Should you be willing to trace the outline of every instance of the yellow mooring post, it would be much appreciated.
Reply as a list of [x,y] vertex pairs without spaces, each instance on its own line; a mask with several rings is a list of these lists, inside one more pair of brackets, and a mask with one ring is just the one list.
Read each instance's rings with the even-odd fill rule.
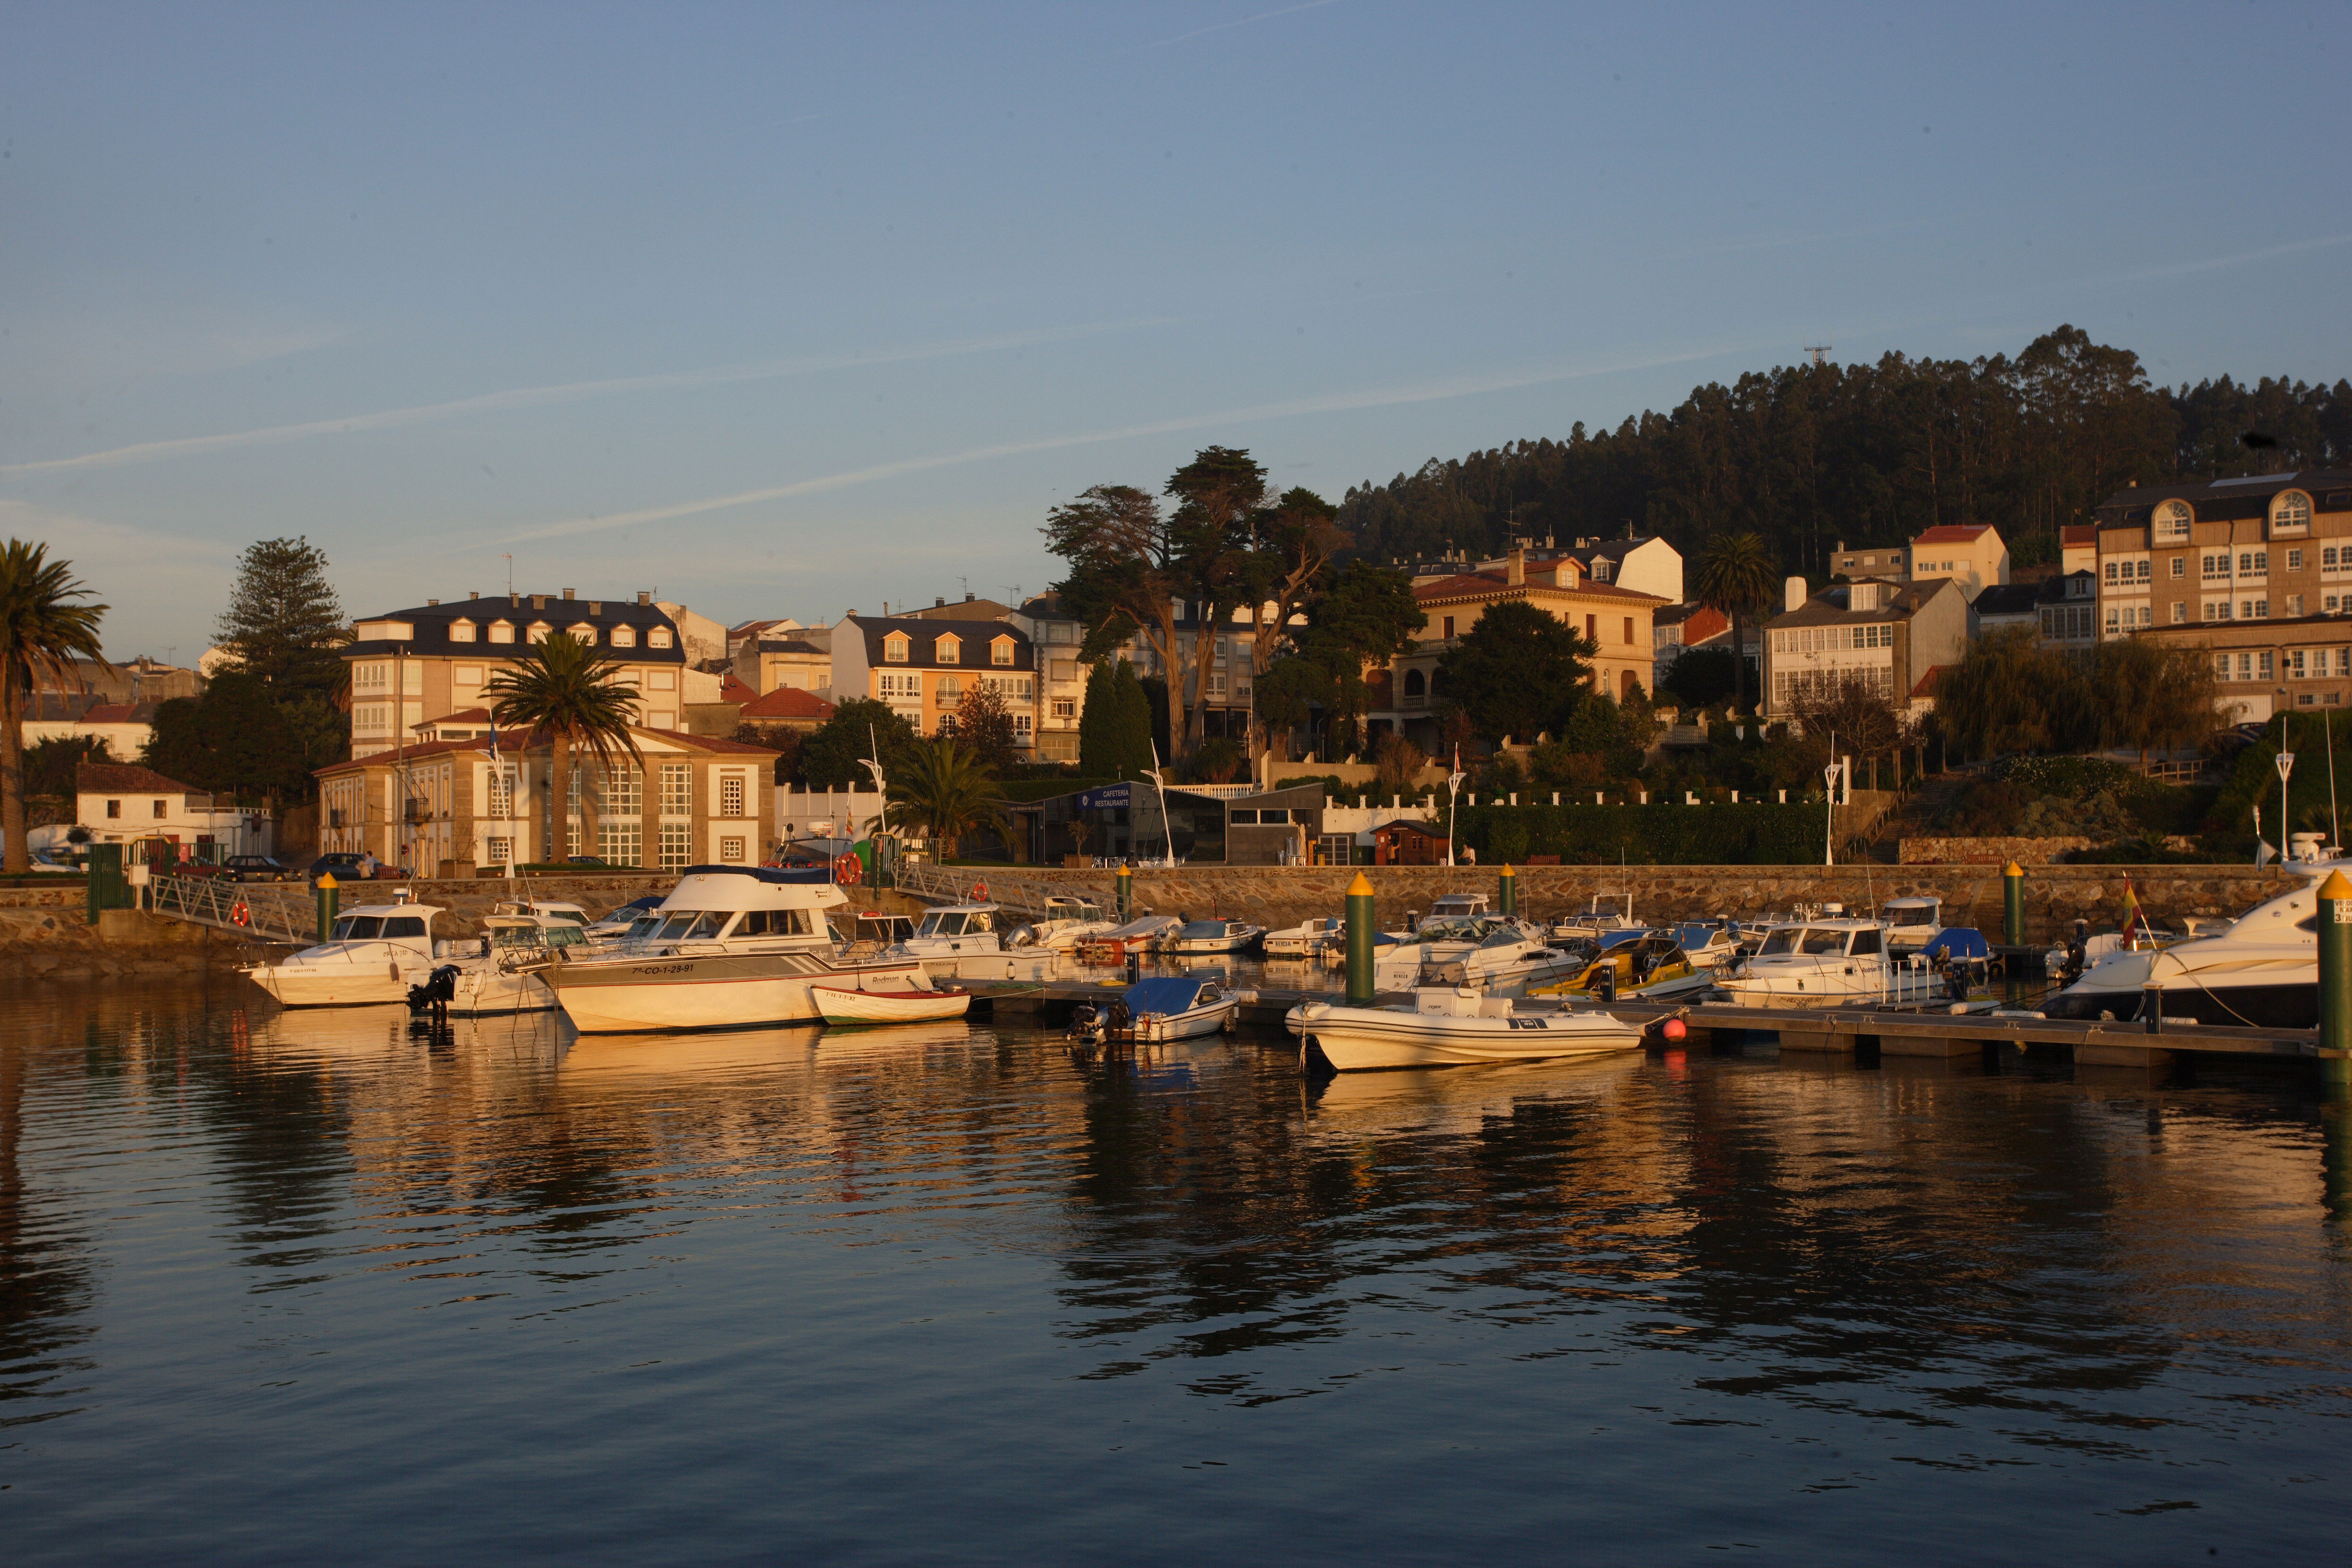
[[1499,870],[1499,913],[1507,918],[1516,916],[1516,875],[1513,868],[1506,863]]
[[1123,925],[1132,920],[1133,885],[1132,868],[1123,864],[1118,868],[1116,885],[1117,908],[1119,921]]
[[317,942],[323,945],[331,941],[339,909],[339,886],[331,873],[321,875],[314,893],[317,924]]
[[2341,1096],[2352,1088],[2352,884],[2340,870],[2332,872],[2318,890],[2317,972],[2319,1000],[2319,1040],[2323,1079],[2332,1095]]
[[1370,1006],[1374,998],[1375,889],[1368,878],[1360,871],[1346,891],[1347,1003],[1352,1006]]
[[2025,942],[2024,870],[2012,859],[2003,870],[2005,895],[2004,920],[2004,943],[2011,947],[2022,946]]

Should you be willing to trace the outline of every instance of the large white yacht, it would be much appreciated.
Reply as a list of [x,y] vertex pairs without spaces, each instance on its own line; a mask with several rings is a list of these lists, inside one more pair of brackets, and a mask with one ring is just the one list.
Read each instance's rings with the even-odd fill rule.
[[848,901],[825,868],[803,869],[703,865],[685,868],[677,886],[658,909],[661,923],[613,950],[553,964],[544,973],[567,1017],[583,1033],[634,1033],[816,1023],[824,1016],[822,999],[811,996],[811,983],[901,994],[931,986],[917,956],[903,950],[838,942],[825,917]]
[[1767,932],[1758,952],[1717,982],[1737,1005],[1793,1007],[1864,1004],[1917,1004],[1936,1000],[1944,983],[1932,970],[1890,958],[1887,926],[1879,921],[1829,917],[1776,926]]
[[449,1010],[468,1015],[549,1010],[556,998],[539,977],[556,954],[586,942],[581,925],[561,916],[517,911],[510,905],[484,919],[485,937],[442,940],[434,935],[435,922],[446,912],[443,908],[400,900],[392,904],[359,906],[339,915],[329,942],[304,949],[278,961],[247,966],[242,972],[286,1007],[373,1005],[407,1002],[411,987],[424,984],[440,968],[457,971]]
[[2352,876],[2352,860],[2290,860],[2284,868],[2300,877],[2299,883],[2254,906],[2219,934],[2158,947],[2121,948],[2100,955],[2079,980],[2044,1000],[2040,1010],[2051,1018],[2143,1020],[2147,988],[2157,988],[2161,1017],[2211,1025],[2314,1029],[2318,1024],[2317,942],[2317,887],[2327,875],[2341,868]]

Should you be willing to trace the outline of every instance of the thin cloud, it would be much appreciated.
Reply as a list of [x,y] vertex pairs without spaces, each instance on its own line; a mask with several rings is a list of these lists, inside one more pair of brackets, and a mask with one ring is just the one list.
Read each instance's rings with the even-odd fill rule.
[[1201,28],[1171,37],[1139,46],[1146,48],[1165,47],[1213,34],[1286,16],[1338,3],[1338,0],[1307,0],[1303,3]]
[[1753,344],[1728,344],[1664,355],[1512,373],[1471,374],[1413,385],[1328,395],[1075,434],[1000,444],[881,464],[772,487],[553,523],[509,536],[509,542],[530,542],[624,528],[859,486],[917,473],[1031,454],[1183,432],[1207,426],[1433,402],[1684,363],[1753,350]]
[[709,387],[850,369],[996,352],[1164,324],[1165,319],[1153,318],[923,344],[870,353],[807,357],[501,391],[453,401],[250,430],[137,444],[63,458],[0,465],[0,477],[142,463],[279,443],[315,437],[404,427],[466,416],[555,405],[620,394]]

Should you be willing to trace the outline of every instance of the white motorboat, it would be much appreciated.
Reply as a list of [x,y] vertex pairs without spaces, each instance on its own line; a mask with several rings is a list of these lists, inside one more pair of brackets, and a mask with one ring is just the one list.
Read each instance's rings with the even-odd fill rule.
[[613,942],[625,940],[631,936],[639,921],[662,904],[663,895],[648,894],[617,906],[602,918],[588,923],[586,927],[587,936],[594,942]]
[[438,963],[450,961],[452,953],[437,951],[431,927],[445,910],[404,900],[389,904],[358,906],[339,914],[327,942],[308,947],[278,961],[246,966],[239,971],[287,1007],[367,1005],[406,1003],[410,987],[423,983]]
[[1265,933],[1263,927],[1234,919],[1213,919],[1188,921],[1159,942],[1158,952],[1174,956],[1202,956],[1244,952]]
[[1428,987],[1416,990],[1413,1006],[1360,1007],[1318,1001],[1302,1003],[1286,1019],[1301,1039],[1302,1064],[1310,1066],[1318,1059],[1337,1071],[1498,1062],[1637,1050],[1643,1040],[1641,1030],[1601,1011],[1517,1014],[1508,999],[1485,997],[1470,987]]
[[1674,928],[1674,940],[1690,963],[1698,969],[1716,970],[1738,959],[1741,952],[1741,928],[1737,921],[1685,921]]
[[1915,1005],[1943,998],[1945,980],[1920,962],[1895,962],[1886,951],[1887,928],[1878,921],[1827,917],[1775,927],[1766,933],[1759,951],[1716,981],[1737,1005],[1799,1007],[1864,1004]]
[[1082,1004],[1073,1011],[1070,1037],[1089,1043],[1108,1041],[1160,1043],[1216,1034],[1231,1026],[1240,1003],[1214,975],[1159,976],[1141,980],[1103,1005]]
[[1890,899],[1881,905],[1879,919],[1887,928],[1887,942],[1890,952],[1899,955],[1920,951],[1928,946],[1941,929],[1939,897],[1929,895]]
[[1159,942],[1180,928],[1182,922],[1170,915],[1144,915],[1079,942],[1076,952],[1080,961],[1090,963],[1118,963],[1130,952],[1152,952]]
[[1337,917],[1327,917],[1318,921],[1308,921],[1296,926],[1267,931],[1264,937],[1262,952],[1268,959],[1309,959],[1334,947],[1345,945],[1345,923]]
[[1633,899],[1630,892],[1614,899],[1621,907],[1614,909],[1603,908],[1605,895],[1594,894],[1584,911],[1563,916],[1553,923],[1550,933],[1556,938],[1564,939],[1580,936],[1598,940],[1609,933],[1637,929],[1633,915]]
[[688,866],[659,910],[660,924],[611,950],[553,963],[542,973],[572,1023],[583,1033],[634,1033],[815,1023],[822,1016],[814,983],[891,993],[931,988],[919,959],[901,949],[837,942],[825,916],[847,900],[825,868],[796,869],[732,865]]
[[1429,912],[1418,923],[1424,926],[1436,921],[1475,918],[1493,915],[1492,900],[1488,894],[1481,892],[1460,892],[1441,895],[1434,900]]
[[916,987],[894,990],[865,989],[856,985],[814,983],[809,987],[825,1024],[836,1026],[898,1024],[938,1021],[966,1016],[971,998],[968,991]]
[[1423,919],[1413,931],[1375,940],[1375,987],[1384,991],[1411,989],[1433,980],[1447,964],[1457,964],[1498,932],[1538,946],[1547,945],[1543,933],[1532,924],[1489,913],[1465,916],[1433,916]]
[[1046,899],[1046,916],[1012,933],[1007,940],[1011,945],[1033,945],[1058,952],[1070,952],[1113,931],[1117,923],[1104,918],[1098,906],[1090,900],[1058,894]]
[[992,901],[937,906],[924,914],[911,935],[899,944],[900,950],[919,959],[945,958],[969,954],[996,953],[1003,951],[1002,938],[997,929],[1000,906]]
[[555,994],[543,980],[544,972],[562,954],[585,952],[590,942],[582,926],[567,919],[550,915],[501,912],[484,917],[485,932],[478,955],[457,961],[446,1009],[453,1014],[474,1016],[553,1010],[558,1005]]
[[1506,921],[1459,957],[1426,965],[1433,979],[1448,985],[1483,988],[1521,983],[1537,983],[1581,972],[1590,959],[1588,943],[1555,944],[1521,922]]
[[2258,904],[2216,935],[2191,938],[2158,947],[2143,935],[2137,948],[2116,942],[2074,983],[2044,1000],[2040,1010],[2051,1018],[2144,1020],[2147,987],[2156,987],[2160,1017],[2218,1026],[2315,1029],[2318,1024],[2317,885],[2337,868],[2352,877],[2352,861],[2287,861],[2286,868],[2305,877],[2303,884]]

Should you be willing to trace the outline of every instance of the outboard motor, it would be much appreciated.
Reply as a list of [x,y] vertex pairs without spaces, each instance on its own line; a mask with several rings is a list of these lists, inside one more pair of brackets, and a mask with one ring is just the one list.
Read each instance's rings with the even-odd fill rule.
[[1066,1037],[1074,1044],[1096,1044],[1102,1038],[1103,1022],[1100,1010],[1091,1004],[1082,1003],[1074,1007]]
[[2087,965],[2088,921],[2078,917],[2074,923],[2073,932],[2065,943],[2062,977],[2070,984],[2080,978]]
[[433,969],[424,983],[410,986],[405,1002],[412,1015],[420,1016],[429,1014],[436,1022],[446,1020],[449,1003],[454,999],[456,983],[460,972],[457,965],[445,964]]
[[1595,988],[1598,998],[1603,1006],[1614,1005],[1618,999],[1618,974],[1616,963],[1612,961],[1603,964],[1595,979]]

